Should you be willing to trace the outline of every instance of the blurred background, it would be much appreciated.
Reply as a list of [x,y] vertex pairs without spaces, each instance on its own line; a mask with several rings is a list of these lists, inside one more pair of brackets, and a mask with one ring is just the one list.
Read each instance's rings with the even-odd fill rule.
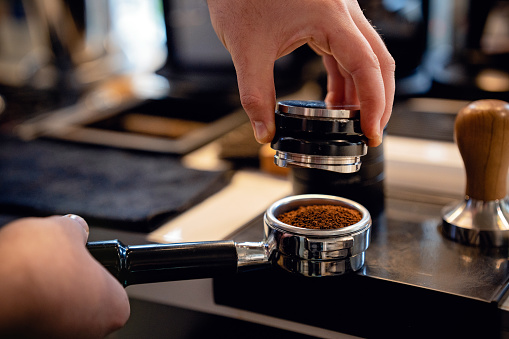
[[[235,72],[230,56],[217,37],[212,27],[206,2],[202,0],[0,0],[0,133],[6,154],[3,161],[20,158],[17,149],[38,143],[13,144],[13,141],[57,141],[71,153],[84,150],[75,146],[93,147],[91,158],[104,157],[104,150],[135,151],[150,156],[169,156],[182,171],[175,171],[177,179],[187,167],[203,170],[225,170],[249,167],[287,175],[272,164],[272,154],[268,146],[262,147],[255,141],[247,116],[240,105]],[[364,13],[380,33],[396,61],[396,100],[386,134],[397,138],[398,146],[391,147],[392,153],[405,163],[415,153],[434,155],[432,162],[444,164],[444,145],[414,144],[415,140],[450,143],[454,148],[454,122],[457,111],[468,102],[485,98],[509,100],[509,1],[421,0],[359,0]],[[278,99],[323,100],[326,94],[326,73],[319,57],[306,45],[275,62],[275,82]],[[346,182],[368,182],[373,175],[381,185],[383,179],[383,165],[371,174],[368,156],[359,177],[345,178]],[[42,197],[35,202],[7,199],[3,205],[29,205],[31,209],[56,212],[52,206],[40,207]],[[19,188],[19,181],[44,182],[39,176],[29,181],[27,173],[5,186]],[[403,184],[430,187],[413,176]],[[383,164],[383,151],[380,147],[373,156],[376,164]],[[176,180],[170,191],[182,191],[183,184]],[[114,182],[118,176],[112,169],[108,182]],[[83,167],[83,159],[74,163],[77,170]],[[136,168],[137,159],[123,167]],[[13,151],[9,151],[4,138],[9,138]],[[434,190],[451,186],[437,183]],[[20,154],[43,154],[40,150]],[[97,186],[91,178],[87,186]],[[87,211],[95,216],[96,207]],[[15,172],[6,165],[7,174]],[[44,144],[48,150],[56,144]]]
[[[45,1],[0,0],[0,121],[3,131],[12,132],[25,139],[47,136],[181,154],[186,153],[246,121],[233,113],[239,106],[235,75],[230,56],[218,40],[211,26],[206,2],[198,0],[113,0]],[[408,99],[423,98],[465,100],[470,101],[482,98],[505,98],[509,92],[509,2],[492,0],[482,2],[457,0],[360,0],[360,4],[367,16],[383,37],[397,64],[397,100],[393,122],[389,126],[388,133],[447,139],[450,126],[436,127],[436,119],[426,119],[428,111],[451,111],[451,102],[446,100],[418,101]],[[310,84],[314,86],[311,96],[321,100],[325,95],[326,75],[318,57],[305,46],[278,61],[275,69],[277,94],[281,97],[293,94]],[[127,140],[134,136],[146,136],[144,146],[135,146],[136,142],[118,141],[111,131],[122,132]],[[412,119],[434,124],[424,133],[413,126]],[[81,127],[81,136],[69,136],[64,127]],[[227,116],[213,133],[202,128]],[[201,141],[185,137],[197,130],[206,131]],[[93,129],[101,135],[98,139],[86,134]],[[48,113],[54,114],[59,123],[48,120]],[[450,119],[439,119],[441,125],[450,124]],[[437,131],[445,129],[444,136]]]
[[[84,217],[92,227],[89,241],[119,238],[129,244],[227,239],[261,214],[272,201],[292,193],[287,177],[293,178],[293,194],[305,189],[331,189],[345,197],[349,191],[359,194],[375,219],[380,212],[378,243],[390,243],[385,231],[385,212],[393,227],[409,230],[450,250],[436,231],[442,206],[464,195],[464,168],[453,139],[456,113],[470,101],[487,98],[509,100],[509,0],[358,0],[365,14],[380,33],[396,61],[396,100],[382,147],[370,148],[359,173],[354,174],[289,172],[273,165],[273,152],[256,142],[247,117],[240,104],[235,73],[230,56],[214,33],[205,0],[0,0],[0,193],[0,226],[22,216],[76,213]],[[225,326],[214,317],[206,327],[201,313],[195,325],[187,311],[168,316],[169,309],[147,304],[151,301],[235,318],[244,313],[215,308],[210,281],[178,285],[153,285],[145,290],[130,288],[132,337],[167,337],[166,327],[185,327],[186,332],[202,332],[199,337],[221,332]],[[277,62],[274,71],[278,99],[324,100],[326,92],[326,74],[320,58],[305,45]],[[422,327],[428,330],[440,317],[409,297],[409,305],[422,310]],[[393,302],[368,302],[381,307],[372,320],[399,319],[386,310]],[[470,251],[459,248],[460,268],[471,267]],[[272,318],[262,319],[269,326],[294,327],[300,323],[278,324]],[[406,260],[397,245],[393,258],[419,263],[425,259]],[[455,282],[462,288],[462,279],[444,277],[446,287]],[[266,292],[268,279],[252,290]],[[418,249],[428,249],[441,255],[428,241]],[[248,173],[231,174],[238,169],[256,170]],[[413,316],[406,306],[396,311]],[[505,270],[506,265],[498,264],[492,271]],[[425,286],[429,286],[428,276],[421,275]],[[409,276],[422,270],[411,267]],[[396,233],[391,239],[408,239]],[[389,202],[384,213],[384,196]],[[233,328],[246,328],[245,322]],[[316,328],[304,329],[309,334]]]

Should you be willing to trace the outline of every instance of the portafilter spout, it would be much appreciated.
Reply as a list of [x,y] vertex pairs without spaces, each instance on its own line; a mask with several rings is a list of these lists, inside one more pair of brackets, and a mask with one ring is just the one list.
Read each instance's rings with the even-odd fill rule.
[[499,100],[479,100],[471,103],[459,112],[455,122],[455,135],[457,144],[464,162],[466,173],[466,183],[465,200],[443,208],[443,233],[448,237],[458,242],[471,245],[486,247],[507,247],[509,243],[509,200],[506,186],[509,163],[509,103]]

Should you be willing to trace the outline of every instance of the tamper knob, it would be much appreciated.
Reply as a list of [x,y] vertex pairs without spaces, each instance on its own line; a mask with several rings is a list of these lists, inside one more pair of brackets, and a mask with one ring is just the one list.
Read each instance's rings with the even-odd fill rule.
[[443,230],[446,236],[463,243],[474,245],[499,247],[509,245],[509,209],[506,184],[509,165],[509,103],[499,100],[480,100],[471,103],[459,112],[455,124],[456,141],[465,165],[466,175],[466,195],[463,202],[444,208],[443,215]]
[[466,195],[472,198],[484,201],[489,201],[503,199],[506,195],[506,183],[509,164],[509,103],[499,100],[480,100],[472,103],[460,111],[455,121],[455,129],[457,144],[465,165],[467,179],[466,186]]

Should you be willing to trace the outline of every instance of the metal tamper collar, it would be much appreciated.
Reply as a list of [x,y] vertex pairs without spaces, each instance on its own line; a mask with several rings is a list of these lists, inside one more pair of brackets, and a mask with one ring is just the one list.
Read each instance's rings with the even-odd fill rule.
[[271,143],[271,147],[276,151],[274,163],[281,167],[297,167],[321,169],[341,173],[353,173],[359,171],[361,164],[360,157],[367,153],[366,139],[362,132],[359,119],[360,113],[359,106],[353,105],[330,105],[322,101],[285,100],[277,103],[275,113],[276,131],[275,136]]
[[356,105],[334,105],[328,104],[323,101],[317,101],[309,100],[311,101],[295,100],[285,100],[277,103],[276,110],[282,113],[291,114],[293,115],[313,118],[351,119],[358,118],[360,114],[360,106]]

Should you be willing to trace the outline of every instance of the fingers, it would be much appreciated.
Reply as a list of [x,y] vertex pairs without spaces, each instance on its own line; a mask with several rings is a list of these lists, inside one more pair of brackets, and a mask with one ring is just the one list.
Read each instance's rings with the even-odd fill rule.
[[[120,283],[101,265],[93,259],[89,253],[82,257],[85,262],[81,266],[83,273],[90,277],[95,277],[91,286],[89,281],[82,286],[76,285],[83,294],[85,290],[94,297],[99,297],[108,308],[96,309],[97,305],[90,305],[88,311],[83,304],[86,314],[81,316],[81,321],[89,317],[90,325],[88,326],[91,331],[96,331],[98,337],[102,337],[124,326],[130,315],[130,308],[127,293]],[[86,221],[82,217],[72,214],[68,214],[62,217],[56,217],[57,221],[67,223],[66,230],[70,228],[79,229],[84,243],[88,240],[89,227]],[[69,322],[73,323],[80,320],[69,318]],[[86,251],[83,246],[83,251]]]
[[[88,238],[89,228],[87,223],[82,217],[72,214],[68,214],[64,216],[55,216],[48,218],[60,225],[59,231],[69,239],[73,239],[67,243],[67,247],[63,246],[59,249],[65,248],[67,260],[75,260],[72,265],[78,270],[72,274],[82,275],[80,279],[72,282],[67,277],[67,282],[72,284],[74,303],[80,307],[72,314],[61,314],[62,322],[71,332],[86,327],[88,332],[93,337],[102,337],[122,327],[127,321],[130,315],[130,310],[128,296],[122,285],[100,264],[91,256],[84,246],[77,246],[72,241],[76,240],[85,244]],[[64,276],[67,272],[57,272]],[[65,300],[70,303],[70,296]],[[101,302],[89,301],[95,299]],[[106,308],[100,305],[109,305]]]
[[345,69],[355,86],[355,90],[359,101],[361,113],[361,125],[363,132],[368,139],[377,141],[381,139],[380,121],[385,109],[385,90],[378,60],[365,40],[361,40],[360,45],[352,48],[346,49],[343,43],[331,42],[331,46],[332,52],[338,62],[339,66]]
[[77,215],[72,214],[68,214],[64,216],[53,216],[49,218],[65,227],[63,228],[67,230],[71,233],[77,234],[77,236],[81,236],[82,241],[84,244],[87,242],[89,233],[89,227],[86,221],[81,217]]
[[352,7],[351,13],[353,18],[362,34],[365,36],[377,58],[380,66],[380,70],[384,87],[385,105],[383,113],[380,119],[380,131],[382,132],[391,115],[394,101],[395,83],[395,63],[380,35],[367,20],[358,5]]
[[[94,260],[90,264],[90,276],[96,276],[95,282],[99,288],[95,287],[99,294],[102,294],[101,299],[109,305],[107,310],[103,309],[99,311],[93,309],[88,313],[93,314],[92,322],[96,326],[99,336],[102,337],[124,326],[130,315],[130,309],[128,296],[125,290],[119,282],[103,267]],[[89,227],[86,221],[81,217],[74,214],[67,214],[59,219],[65,222],[72,221],[74,227],[78,226],[84,232],[80,232],[83,236],[84,243],[86,243],[89,232]],[[89,289],[94,289],[94,287],[88,286]],[[91,259],[91,255],[86,257]]]
[[274,65],[280,45],[275,39],[280,39],[274,33],[279,24],[273,17],[277,17],[275,7],[285,10],[282,2],[261,1],[257,2],[245,1],[207,0],[212,23],[219,38],[230,53],[236,70],[238,86],[241,103],[251,121],[255,136],[259,143],[266,143],[271,141],[275,132],[274,118],[275,98],[275,91],[273,73]]
[[[10,260],[3,260],[0,270],[4,276],[10,277],[1,284],[3,290],[11,297],[10,315],[8,328],[21,333],[27,333],[26,337],[31,337],[35,334],[44,337],[90,337],[102,337],[124,325],[130,314],[128,297],[124,288],[110,273],[93,258],[82,243],[86,242],[88,226],[84,220],[78,216],[69,215],[44,218],[21,218],[1,228],[0,237],[2,255]],[[0,306],[0,318],[4,317]],[[0,331],[3,326],[0,320]]]
[[107,276],[107,285],[106,290],[108,294],[104,296],[109,299],[110,310],[105,312],[106,314],[98,319],[99,320],[104,321],[104,328],[108,334],[123,327],[130,317],[130,305],[128,295],[126,291],[113,276],[108,273]]
[[316,51],[324,57],[324,63],[329,75],[327,100],[333,103],[356,104],[361,105],[361,125],[363,132],[370,140],[369,146],[377,146],[381,141],[382,131],[390,116],[392,108],[394,92],[394,62],[380,37],[367,20],[355,0],[303,1],[249,1],[207,0],[214,29],[231,55],[236,71],[241,102],[249,117],[258,142],[263,143],[271,141],[275,130],[274,122],[275,94],[273,72],[275,60],[307,42]]
[[338,104],[357,105],[359,104],[353,81],[349,76],[344,74],[340,68],[338,63],[332,55],[324,54],[322,57],[323,62],[328,75],[327,82],[327,95],[325,99],[326,102],[332,104]]
[[339,21],[329,32],[325,40],[314,40],[315,48],[321,52],[328,75],[328,93],[325,101],[332,103],[347,104],[360,104],[361,114],[361,125],[363,132],[369,140],[368,146],[376,146],[381,143],[383,130],[389,119],[393,105],[395,85],[394,75],[395,67],[394,61],[379,35],[364,16],[357,2],[347,2],[348,11],[343,7],[338,7],[338,12],[342,11],[343,20]]
[[[241,55],[236,55],[232,52],[232,58],[236,69],[238,85],[241,103],[250,119],[255,135],[256,140],[260,143],[267,143],[271,141],[275,133],[274,110],[276,102],[273,72],[275,57],[271,57],[265,54],[260,56],[257,52],[253,51],[252,53],[244,51]],[[256,59],[256,63],[251,61]]]
[[68,214],[63,217],[67,217],[78,223],[83,229],[86,233],[88,239],[89,229],[87,222],[81,217],[77,215],[73,214]]

